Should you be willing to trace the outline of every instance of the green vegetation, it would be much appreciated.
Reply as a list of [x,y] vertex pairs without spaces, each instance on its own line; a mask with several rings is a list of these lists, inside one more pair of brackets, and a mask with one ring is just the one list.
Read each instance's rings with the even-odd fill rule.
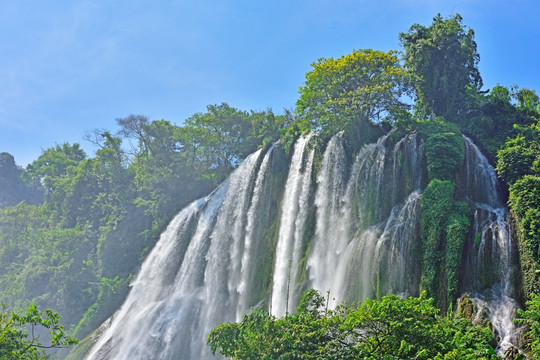
[[458,285],[463,251],[471,223],[471,211],[467,203],[463,202],[454,202],[454,206],[447,219],[445,232],[446,238],[446,266],[447,288],[446,298],[448,302],[453,302],[459,297]]
[[418,297],[411,297],[404,299],[394,295],[385,296],[377,301],[368,299],[363,303],[339,306],[334,310],[324,310],[325,299],[314,290],[308,290],[304,294],[296,312],[278,319],[262,311],[255,311],[245,315],[240,323],[228,323],[220,325],[209,334],[208,343],[213,353],[218,353],[233,359],[411,359],[490,359],[496,358],[493,348],[493,336],[490,330],[472,325],[467,319],[451,314],[442,317],[432,301],[423,293]]
[[479,56],[474,38],[474,31],[463,26],[461,17],[459,14],[444,20],[440,14],[433,19],[433,23],[428,27],[417,24],[412,25],[408,32],[399,34],[400,41],[405,51],[405,66],[411,73],[418,100],[415,106],[420,117],[440,116],[449,121],[456,122],[467,112],[471,96],[479,91],[482,85],[482,80],[478,68]]
[[437,305],[445,309],[447,304],[454,302],[459,294],[458,288],[459,272],[461,264],[462,253],[470,225],[471,211],[466,203],[456,201],[456,174],[463,163],[465,152],[463,139],[457,126],[453,124],[444,122],[440,117],[435,119],[418,122],[415,126],[424,140],[427,173],[430,181],[423,193],[421,201],[421,219],[422,261],[423,267],[421,285],[435,301]]
[[445,227],[448,216],[452,209],[453,203],[454,185],[449,181],[443,181],[436,179],[431,181],[423,193],[421,201],[421,231],[423,255],[422,260],[423,266],[421,286],[433,297],[438,305],[440,305],[439,290],[440,280],[443,273],[441,268],[445,258],[444,253]]
[[[404,51],[356,50],[339,58],[322,58],[313,63],[300,90],[296,108],[283,113],[243,111],[224,104],[209,105],[205,112],[192,115],[180,127],[165,120],[152,120],[136,114],[116,120],[120,131],[94,130],[85,137],[99,147],[93,156],[87,156],[78,144],[64,143],[44,150],[41,156],[22,170],[10,154],[0,152],[0,300],[12,307],[27,307],[31,300],[42,307],[56,306],[80,337],[89,333],[119,307],[140,264],[174,214],[189,202],[212,191],[250,152],[279,140],[282,148],[276,177],[267,192],[272,199],[258,244],[261,253],[255,261],[260,271],[252,275],[259,285],[249,303],[253,305],[268,297],[276,238],[279,231],[279,192],[286,178],[286,158],[296,137],[311,131],[317,131],[316,170],[328,138],[342,131],[349,156],[393,127],[397,133],[418,132],[423,141],[426,175],[421,203],[421,247],[418,251],[421,262],[420,288],[428,295],[404,300],[393,296],[322,312],[323,298],[312,290],[305,295],[297,312],[279,320],[259,310],[245,316],[241,324],[224,324],[212,332],[209,339],[212,350],[237,359],[266,358],[367,358],[492,358],[491,336],[459,317],[438,315],[435,305],[445,310],[460,294],[459,282],[462,254],[471,224],[471,209],[463,198],[463,185],[458,176],[465,157],[463,133],[472,138],[496,165],[497,172],[509,187],[509,201],[520,240],[520,257],[524,292],[530,299],[520,321],[531,326],[529,334],[533,353],[538,355],[538,298],[532,293],[540,293],[540,101],[534,90],[498,86],[484,92],[478,66],[479,56],[473,30],[465,27],[459,14],[445,19],[438,14],[429,26],[415,24],[405,33],[398,34]],[[32,306],[26,318],[3,312],[0,318],[2,341],[11,341],[6,349],[27,346],[26,352],[12,356],[42,356],[23,331],[24,325],[51,326],[67,341],[54,313],[41,314]],[[376,223],[380,201],[372,193],[369,204],[355,204],[355,208],[365,207],[367,223]],[[305,237],[311,238],[316,226],[310,218]],[[414,97],[414,106],[407,105],[408,96]],[[491,285],[491,279],[485,278],[483,286]]]
[[528,332],[526,333],[526,337],[529,342],[530,350],[532,358],[536,359],[540,357],[540,296],[533,293],[531,295],[530,300],[526,302],[527,308],[526,310],[517,309],[518,317],[515,322],[522,324],[526,324],[529,328]]
[[454,180],[454,175],[463,163],[465,154],[464,143],[459,128],[453,124],[444,122],[442,118],[436,118],[432,120],[420,121],[416,125],[421,135],[425,142],[425,150],[427,165],[428,176],[430,180],[436,179],[443,180]]
[[529,89],[519,89],[515,86],[511,91],[505,87],[497,85],[487,95],[476,94],[472,100],[475,105],[464,118],[461,126],[464,132],[474,139],[481,145],[490,159],[494,161],[498,151],[504,144],[507,138],[515,136],[517,132],[515,125],[520,126],[527,126],[537,122],[538,118],[530,108],[524,104],[529,100],[518,100],[524,98],[528,99],[537,95]]
[[[59,324],[60,316],[49,309],[41,313],[34,304],[29,306],[24,315],[6,311],[5,308],[0,311],[0,358],[4,360],[34,360],[47,359],[50,357],[44,353],[44,349],[55,348],[59,348],[77,344],[78,340],[66,335],[63,329],[63,326]],[[36,332],[47,329],[45,330],[50,330],[50,345],[41,343],[38,338]]]
[[337,132],[344,131],[347,138],[357,147],[378,137],[373,125],[382,121],[391,122],[395,121],[398,116],[406,112],[407,105],[400,100],[407,90],[407,73],[400,65],[396,51],[386,52],[370,50],[357,50],[338,59],[328,58],[322,58],[312,64],[313,70],[307,73],[305,84],[300,89],[300,96],[297,102],[297,112],[301,130],[305,131],[320,130],[323,139],[327,140]]
[[[14,307],[26,305],[26,301],[34,301],[41,307],[52,307],[64,314],[64,320],[73,326],[79,336],[84,336],[94,329],[120,306],[128,290],[128,285],[143,258],[174,214],[190,202],[212,190],[250,153],[279,139],[292,115],[277,115],[272,112],[246,112],[222,104],[208,106],[206,113],[193,114],[181,128],[164,120],[151,121],[138,114],[116,120],[120,129],[116,134],[106,130],[95,130],[85,137],[97,145],[98,149],[93,157],[88,157],[77,144],[66,143],[44,150],[40,157],[23,170],[17,167],[11,155],[3,153],[0,162],[2,172],[0,178],[6,185],[0,192],[3,209],[0,213],[0,300]],[[31,193],[35,198],[23,197]]]
[[538,119],[536,124],[528,126],[516,126],[517,135],[507,140],[504,147],[497,153],[497,171],[509,186],[509,204],[518,226],[518,237],[520,244],[520,257],[523,281],[523,287],[527,297],[532,293],[540,293],[540,165],[540,109],[538,105],[538,97],[536,97],[536,106],[527,110]]

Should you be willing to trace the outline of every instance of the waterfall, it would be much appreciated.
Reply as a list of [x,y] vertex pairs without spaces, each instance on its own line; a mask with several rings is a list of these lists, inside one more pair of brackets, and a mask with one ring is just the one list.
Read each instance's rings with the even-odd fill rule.
[[313,149],[308,149],[308,144],[311,137],[309,136],[304,138],[300,138],[295,145],[290,168],[285,188],[277,247],[272,286],[271,313],[278,316],[282,316],[288,312],[288,302],[293,303],[295,299],[291,297],[291,283],[293,290],[296,286],[297,271],[303,245],[304,227],[307,217],[309,195],[311,188],[311,179],[314,151]]
[[[267,307],[273,315],[282,316],[296,308],[302,291],[311,287],[330,294],[332,307],[344,301],[358,301],[394,293],[405,296],[418,294],[421,268],[417,253],[420,246],[420,202],[426,181],[422,140],[416,132],[399,139],[392,133],[362,147],[356,154],[350,154],[342,134],[335,135],[320,154],[310,142],[317,134],[298,138],[287,161],[278,144],[248,156],[223,184],[211,194],[190,204],[174,218],[144,262],[127,298],[87,356],[87,360],[162,359],[211,359],[206,343],[209,331],[220,323],[239,320],[252,307]],[[461,178],[463,191],[459,194],[475,211],[464,255],[460,289],[471,293],[478,307],[485,310],[500,339],[500,353],[512,344],[512,314],[516,306],[513,285],[516,255],[508,221],[508,214],[497,192],[498,183],[493,168],[470,139],[465,138],[466,155]]]
[[[331,306],[346,300],[360,300],[380,294],[387,294],[393,292],[414,293],[413,287],[408,285],[415,282],[403,279],[411,248],[417,238],[419,219],[421,145],[416,134],[407,136],[395,144],[393,151],[388,151],[385,145],[388,136],[384,136],[376,143],[364,146],[357,154],[350,170],[343,168],[347,165],[340,134],[330,140],[324,155],[319,176],[315,203],[317,211],[316,231],[312,251],[307,262],[311,286],[324,293],[329,291],[333,300]],[[403,199],[397,197],[403,181],[412,184],[412,191]],[[400,169],[404,166],[412,170],[405,175]]]
[[[253,268],[253,259],[256,255],[254,243],[257,235],[257,211],[262,202],[262,196],[264,184],[268,174],[270,166],[271,153],[278,143],[273,144],[265,155],[261,164],[257,175],[250,207],[247,216],[246,230],[244,248],[242,256],[240,273],[238,275],[239,281],[237,285],[238,292],[238,296],[236,314],[236,321],[240,321],[242,316],[249,307],[250,291],[250,285],[253,281],[253,274],[257,270]],[[234,280],[231,277],[230,281]]]
[[346,178],[346,167],[345,154],[342,142],[342,135],[338,134],[332,138],[328,144],[322,160],[321,170],[317,179],[317,191],[315,199],[316,213],[316,228],[313,249],[308,259],[307,264],[312,287],[322,292],[330,291],[334,296],[337,289],[332,287],[339,271],[336,259],[342,256],[350,239],[347,233],[349,228],[348,213],[344,213],[343,204],[344,198],[343,194]]
[[[171,223],[145,261],[136,279],[131,285],[132,289],[121,309],[114,315],[110,325],[90,352],[87,359],[176,359],[180,352],[184,359],[198,359],[211,357],[205,345],[208,331],[223,321],[235,321],[239,293],[246,294],[246,286],[242,286],[241,267],[246,265],[241,255],[245,247],[247,218],[253,219],[249,205],[257,201],[253,194],[264,179],[255,179],[259,176],[265,177],[269,151],[258,170],[261,149],[247,158],[232,175],[209,196],[193,203],[179,213]],[[183,247],[185,254],[180,254]]]
[[467,183],[466,190],[466,196],[467,200],[477,203],[481,203],[486,204],[494,208],[503,208],[504,204],[499,197],[498,186],[498,180],[493,167],[470,138],[463,136],[465,143],[465,163]]
[[467,192],[466,197],[474,205],[474,219],[471,239],[469,240],[467,252],[468,256],[466,273],[473,274],[467,288],[474,296],[473,300],[481,311],[486,312],[498,338],[498,354],[503,355],[506,350],[515,343],[512,337],[515,333],[515,326],[513,322],[514,313],[518,305],[515,299],[515,291],[513,280],[517,274],[517,257],[515,245],[513,241],[508,212],[499,195],[497,189],[498,182],[493,168],[485,157],[471,140],[464,136],[466,148],[466,155],[465,159]]

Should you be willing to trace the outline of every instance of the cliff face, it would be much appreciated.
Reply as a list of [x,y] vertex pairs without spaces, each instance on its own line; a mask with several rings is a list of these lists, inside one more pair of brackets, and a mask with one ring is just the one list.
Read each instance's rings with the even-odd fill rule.
[[113,358],[118,359],[171,358],[180,352],[187,359],[210,358],[205,345],[208,331],[224,321],[238,321],[251,307],[260,307],[281,316],[296,307],[302,290],[311,288],[330,293],[334,305],[343,301],[357,301],[393,293],[415,295],[425,289],[444,310],[464,292],[469,292],[477,307],[483,308],[504,347],[511,346],[512,310],[516,305],[514,283],[517,255],[508,220],[508,214],[497,191],[498,183],[492,167],[472,142],[455,132],[425,129],[416,134],[393,132],[353,153],[339,133],[322,148],[314,147],[313,136],[298,139],[288,158],[278,145],[251,154],[228,179],[210,195],[191,204],[177,215],[145,261],[126,301],[90,352],[87,359]]

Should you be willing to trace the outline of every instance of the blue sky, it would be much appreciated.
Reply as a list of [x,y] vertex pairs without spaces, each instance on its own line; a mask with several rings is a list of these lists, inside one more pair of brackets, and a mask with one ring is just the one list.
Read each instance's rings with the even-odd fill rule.
[[466,25],[475,30],[481,60],[480,69],[486,89],[496,85],[528,87],[540,92],[540,28],[538,21],[540,2],[533,0],[466,0],[462,1],[416,0],[239,0],[157,1],[117,0],[83,1],[0,0],[0,151],[11,152],[18,164],[24,166],[38,157],[42,150],[63,142],[80,143],[90,156],[93,152],[91,145],[82,139],[85,132],[99,127],[117,131],[115,119],[132,114],[141,114],[153,119],[165,119],[177,124],[196,112],[205,112],[206,105],[224,102],[243,110],[263,110],[270,108],[279,113],[285,108],[292,108],[298,96],[298,91],[312,62],[321,57],[338,57],[357,49],[399,50],[398,33],[407,31],[413,23],[428,25],[437,13],[447,16],[460,12]]

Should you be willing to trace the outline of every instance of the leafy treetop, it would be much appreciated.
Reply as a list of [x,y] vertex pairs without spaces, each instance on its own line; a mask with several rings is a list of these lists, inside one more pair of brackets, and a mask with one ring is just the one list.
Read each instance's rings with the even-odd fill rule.
[[414,359],[492,359],[496,358],[492,345],[493,337],[490,330],[475,326],[462,317],[450,315],[446,317],[440,316],[438,311],[424,293],[418,297],[402,298],[395,295],[386,296],[379,300],[367,300],[362,303],[348,306],[343,305],[334,310],[324,310],[325,300],[316,290],[309,290],[304,294],[297,311],[282,318],[276,318],[262,311],[256,311],[245,315],[240,323],[224,323],[210,332],[208,342],[213,354],[219,353],[233,359]]
[[[77,344],[78,340],[66,335],[63,329],[63,325],[59,325],[60,316],[56,313],[48,309],[41,313],[33,303],[27,310],[26,314],[22,315],[15,313],[10,313],[4,310],[0,311],[0,358],[3,360],[38,360],[50,358],[43,351],[43,349],[65,347],[71,345]],[[49,346],[41,343],[35,334],[37,328],[49,329],[51,337]],[[25,332],[29,326],[30,333]]]
[[396,51],[385,52],[369,49],[355,51],[338,59],[328,58],[321,58],[312,64],[313,70],[307,73],[304,86],[300,87],[300,96],[297,102],[296,110],[303,131],[320,130],[326,138],[340,131],[345,131],[356,144],[362,142],[362,127],[369,123],[395,119],[398,114],[402,113],[407,109],[407,105],[402,102],[401,97],[406,92],[407,73],[400,65]]
[[478,91],[482,86],[482,79],[478,70],[479,56],[473,30],[462,26],[462,17],[458,14],[445,20],[438,13],[429,27],[417,24],[412,25],[408,32],[399,34],[400,41],[405,50],[405,67],[411,73],[418,100],[416,107],[419,113],[423,116],[435,115],[443,117],[447,120],[457,122],[460,116],[465,113],[468,102],[467,98]]

